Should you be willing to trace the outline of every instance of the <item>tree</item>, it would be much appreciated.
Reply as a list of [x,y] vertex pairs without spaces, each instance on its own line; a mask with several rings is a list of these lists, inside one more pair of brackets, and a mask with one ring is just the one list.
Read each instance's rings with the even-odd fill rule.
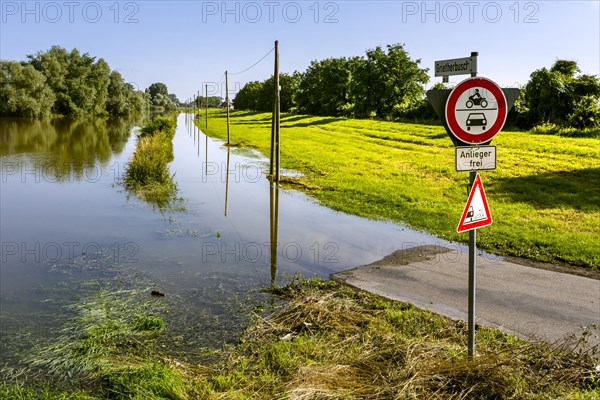
[[314,115],[322,115],[337,116],[346,114],[350,100],[350,86],[353,75],[351,65],[351,61],[345,58],[331,58],[319,61],[312,61],[306,72],[302,75],[298,90],[297,101],[299,112]]
[[95,115],[101,115],[106,114],[106,103],[108,99],[108,88],[110,81],[110,69],[107,63],[102,59],[97,60],[87,53],[81,54],[76,48],[69,52],[60,46],[53,46],[50,50],[27,56],[34,68],[43,73],[48,84],[56,96],[56,100],[53,106],[53,112],[64,115],[73,115],[77,116],[86,114]]
[[523,111],[526,115],[529,127],[544,123],[549,123],[580,128],[600,126],[597,115],[600,115],[600,107],[598,103],[600,99],[600,82],[597,76],[587,75],[576,76],[580,71],[576,62],[567,60],[557,60],[550,69],[542,68],[533,72],[526,86],[521,100],[524,104]]
[[[280,93],[280,112],[289,112],[296,106],[295,99],[298,89],[300,78],[300,74],[296,72],[292,74],[281,73],[279,77],[279,84],[281,88]],[[272,76],[262,83],[261,91],[259,93],[258,102],[256,110],[268,112],[273,110],[273,105],[275,93],[274,76]]]
[[39,117],[49,115],[55,100],[54,94],[46,82],[45,76],[31,65],[25,63],[21,63],[8,61],[0,61],[0,115],[10,116]]
[[[208,99],[208,107],[211,108],[216,108],[220,107],[220,106],[223,101],[223,99],[219,96],[209,96]],[[196,106],[200,108],[205,108],[206,106],[206,98],[204,97],[198,97],[196,100]],[[241,108],[239,109],[243,109],[245,108]]]
[[[262,82],[257,81],[249,82],[240,89],[233,100],[233,104],[236,109],[269,112],[273,110],[274,92],[274,77],[273,76]],[[295,99],[301,77],[299,73],[296,72],[290,75],[284,73],[280,74],[280,108],[281,112],[290,112],[296,106]]]
[[167,87],[164,83],[158,82],[157,82],[150,85],[147,90],[153,100],[158,94],[164,94],[162,95],[167,96],[169,95]]
[[375,116],[384,119],[389,119],[410,108],[424,96],[424,85],[429,81],[428,70],[419,68],[420,60],[413,61],[400,43],[393,45],[387,45],[387,53],[379,46],[366,52],[366,60],[357,68],[355,82],[353,89],[353,98],[357,115],[361,117]]
[[[76,49],[69,51],[59,46],[53,46],[49,51],[40,51],[33,55],[27,55],[28,62],[16,63],[7,61],[3,66],[2,86],[1,90],[3,97],[2,114],[39,116],[51,113],[68,116],[97,115],[121,115],[129,113],[143,111],[145,102],[143,93],[136,93],[131,85],[125,83],[119,73],[112,71],[106,61],[101,58],[97,60],[87,53],[82,54]],[[36,99],[39,105],[27,105],[30,101],[28,97]]]
[[176,104],[178,106],[182,105],[181,104],[181,103],[175,94],[170,94],[168,95],[175,105]]
[[263,83],[259,81],[253,81],[245,84],[238,92],[233,100],[233,104],[236,110],[258,110],[259,98],[263,89]]
[[100,58],[96,63],[91,65],[90,71],[86,77],[87,84],[94,88],[93,101],[91,108],[91,114],[96,115],[103,115],[107,114],[108,88],[110,81],[110,77],[111,71],[109,66],[104,59]]
[[110,75],[110,79],[108,89],[108,100],[106,106],[108,113],[112,115],[123,115],[128,113],[130,104],[130,93],[131,89],[125,84],[119,72],[113,70]]
[[[148,87],[147,92],[149,94],[151,103],[153,107],[161,109],[167,112],[177,109],[179,104],[177,98],[169,94],[166,84],[159,82],[157,82],[152,84]],[[173,99],[177,100],[177,104]]]
[[128,93],[128,104],[129,112],[135,114],[142,114],[147,108],[148,103],[149,105],[150,100],[148,95],[142,91],[135,91],[132,85],[126,84],[129,88]]

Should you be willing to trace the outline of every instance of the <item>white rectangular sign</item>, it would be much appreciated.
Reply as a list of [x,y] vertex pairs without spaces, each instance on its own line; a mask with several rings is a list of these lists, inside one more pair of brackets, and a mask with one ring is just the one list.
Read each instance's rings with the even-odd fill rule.
[[451,59],[445,60],[435,61],[435,77],[441,76],[460,75],[471,74],[472,72],[476,72],[476,65],[472,57],[467,57],[463,58]]
[[455,168],[457,172],[465,171],[488,170],[496,170],[496,146],[465,146],[463,147],[455,147]]

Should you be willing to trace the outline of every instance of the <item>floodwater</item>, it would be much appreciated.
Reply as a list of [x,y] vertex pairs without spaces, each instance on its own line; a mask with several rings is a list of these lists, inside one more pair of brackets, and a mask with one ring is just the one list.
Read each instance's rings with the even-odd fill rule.
[[0,240],[2,247],[0,270],[0,330],[3,361],[15,360],[9,354],[38,340],[46,340],[56,333],[69,315],[64,307],[96,287],[85,283],[102,280],[116,287],[124,282],[131,287],[159,290],[167,295],[163,299],[171,308],[169,332],[181,342],[178,350],[189,353],[191,348],[233,342],[243,327],[247,310],[266,302],[266,295],[259,290],[294,275],[327,277],[331,273],[373,262],[398,249],[424,244],[457,246],[398,224],[368,220],[330,210],[300,192],[276,188],[265,177],[269,160],[249,149],[225,146],[223,142],[206,137],[181,113],[173,142],[175,156],[170,168],[178,187],[179,204],[163,211],[127,193],[120,183],[126,163],[135,148],[134,123],[122,120],[107,121],[47,122],[0,119],[0,153],[1,181]]

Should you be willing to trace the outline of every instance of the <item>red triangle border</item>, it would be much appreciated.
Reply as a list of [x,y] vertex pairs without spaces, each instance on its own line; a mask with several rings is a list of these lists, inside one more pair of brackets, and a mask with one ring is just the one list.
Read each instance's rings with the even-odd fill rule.
[[[459,233],[482,227],[492,225],[492,218],[487,199],[479,173],[476,176],[463,212],[459,223],[457,228],[457,232]],[[484,207],[487,217],[486,219],[469,224],[465,224],[465,219],[477,188],[480,190]]]

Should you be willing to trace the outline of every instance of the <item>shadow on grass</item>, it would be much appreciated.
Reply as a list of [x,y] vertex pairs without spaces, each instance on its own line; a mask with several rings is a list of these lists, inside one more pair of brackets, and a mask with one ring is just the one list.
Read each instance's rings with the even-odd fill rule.
[[[231,114],[232,116],[241,117],[253,116],[262,114],[265,112],[259,111],[254,111],[246,110],[242,111],[236,110],[237,111],[232,111]],[[225,113],[226,110],[223,109],[223,113]]]
[[[340,121],[340,119],[338,118],[326,118],[322,119],[308,122],[303,122],[305,123],[300,122],[292,124],[285,124],[285,127],[309,127],[321,125],[326,125],[335,122]],[[285,122],[289,122],[287,121],[282,121],[282,123]]]
[[239,125],[271,125],[271,119],[265,120],[266,119],[260,120],[256,119],[258,120],[242,121],[240,121],[232,120],[232,124]]
[[281,121],[282,124],[285,123],[295,122],[305,120],[313,117],[305,115],[297,115],[295,116],[282,116]]
[[429,139],[442,139],[447,138],[449,137],[448,133],[444,132],[445,133],[436,134],[432,136],[429,137]]
[[508,196],[513,202],[525,202],[540,208],[549,208],[562,207],[585,211],[600,211],[600,168],[588,168],[572,171],[559,171],[526,176],[522,177],[500,178],[493,185],[494,192]]

